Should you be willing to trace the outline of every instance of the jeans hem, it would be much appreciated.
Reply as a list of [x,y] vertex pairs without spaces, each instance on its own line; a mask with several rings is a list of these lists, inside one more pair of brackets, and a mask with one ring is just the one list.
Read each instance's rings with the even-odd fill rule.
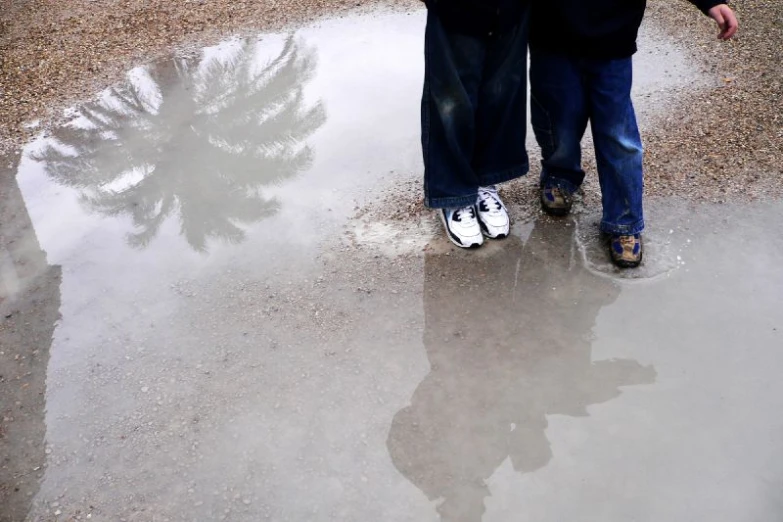
[[[476,203],[478,196],[478,186],[475,193],[463,196],[433,197],[425,196],[425,205],[429,208],[433,209],[450,208],[460,208]],[[480,186],[485,187],[513,180],[523,176],[529,171],[529,165],[527,163],[504,171],[480,175]]]
[[600,225],[600,230],[605,233],[613,235],[633,235],[641,233],[644,230],[645,226],[644,220],[639,220],[638,222],[628,225],[613,224],[605,221],[602,221]]
[[541,184],[542,188],[548,186],[554,186],[566,191],[570,194],[574,194],[579,189],[580,185],[577,185],[567,180],[560,178],[547,174],[542,174],[541,180]]
[[476,193],[472,195],[451,197],[431,198],[425,198],[425,206],[431,209],[439,209],[460,208],[475,204],[478,198],[478,190]]

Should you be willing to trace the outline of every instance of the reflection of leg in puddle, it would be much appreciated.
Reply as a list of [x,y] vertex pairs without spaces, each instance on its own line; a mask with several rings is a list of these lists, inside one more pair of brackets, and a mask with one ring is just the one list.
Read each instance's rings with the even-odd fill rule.
[[46,432],[45,414],[46,380],[50,349],[56,324],[59,318],[61,273],[60,266],[50,266],[36,235],[15,175],[20,156],[16,154],[11,157],[13,169],[7,171],[0,168],[0,275],[0,347],[0,375],[7,385],[0,386],[0,452],[0,522],[24,520],[40,487],[40,477],[46,462],[45,446]]
[[631,360],[592,361],[589,337],[599,310],[615,300],[620,290],[611,282],[584,269],[575,251],[573,225],[543,220],[537,223],[528,241],[523,245],[515,236],[497,250],[481,255],[429,255],[425,262],[425,345],[432,370],[416,390],[409,405],[394,417],[387,445],[396,468],[431,499],[440,501],[438,509],[443,521],[478,522],[483,518],[485,497],[491,494],[485,482],[508,457],[516,472],[532,472],[546,465],[553,456],[546,436],[547,414],[587,416],[586,406],[604,402],[620,395],[619,386],[652,383],[656,372]]

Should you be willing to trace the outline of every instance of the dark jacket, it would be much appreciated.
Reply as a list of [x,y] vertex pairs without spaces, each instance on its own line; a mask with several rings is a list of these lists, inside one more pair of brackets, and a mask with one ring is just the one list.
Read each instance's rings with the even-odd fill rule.
[[[533,0],[533,8],[530,21],[530,48],[561,53],[577,57],[608,59],[628,58],[635,53],[637,34],[643,18],[646,6],[646,0]],[[714,6],[726,3],[726,0],[688,0],[705,13]]]
[[429,10],[437,15],[448,31],[474,36],[495,37],[510,30],[523,20],[523,15],[531,0],[424,0]]

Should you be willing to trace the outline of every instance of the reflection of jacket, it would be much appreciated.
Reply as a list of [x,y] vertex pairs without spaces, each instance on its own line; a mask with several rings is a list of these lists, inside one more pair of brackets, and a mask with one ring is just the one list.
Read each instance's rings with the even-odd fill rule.
[[445,27],[450,31],[476,36],[486,36],[491,37],[505,33],[521,22],[523,13],[529,4],[531,0],[424,0],[428,8],[439,16]]
[[490,494],[485,483],[507,458],[517,472],[532,472],[546,465],[552,455],[545,431],[551,414],[587,416],[587,406],[608,401],[620,394],[619,386],[653,381],[654,371],[635,362],[618,360],[593,362],[590,335],[600,309],[614,301],[620,291],[612,282],[585,271],[575,250],[574,227],[550,221],[539,223],[524,246],[512,236],[496,250],[472,253],[469,262],[461,255],[430,255],[425,260],[424,304],[425,308],[424,343],[432,370],[415,391],[410,404],[395,416],[387,443],[395,466],[432,500],[443,499],[439,509],[443,521],[480,522],[484,510],[483,499]]

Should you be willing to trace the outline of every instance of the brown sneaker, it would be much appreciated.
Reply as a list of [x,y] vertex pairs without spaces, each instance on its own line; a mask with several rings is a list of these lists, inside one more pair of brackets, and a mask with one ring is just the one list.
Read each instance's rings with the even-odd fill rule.
[[547,214],[560,217],[568,215],[572,209],[573,201],[572,194],[560,187],[546,185],[541,188],[541,200],[542,208]]
[[610,248],[611,258],[614,264],[621,268],[635,268],[640,265],[643,257],[643,246],[640,233],[633,235],[615,235],[611,237]]

